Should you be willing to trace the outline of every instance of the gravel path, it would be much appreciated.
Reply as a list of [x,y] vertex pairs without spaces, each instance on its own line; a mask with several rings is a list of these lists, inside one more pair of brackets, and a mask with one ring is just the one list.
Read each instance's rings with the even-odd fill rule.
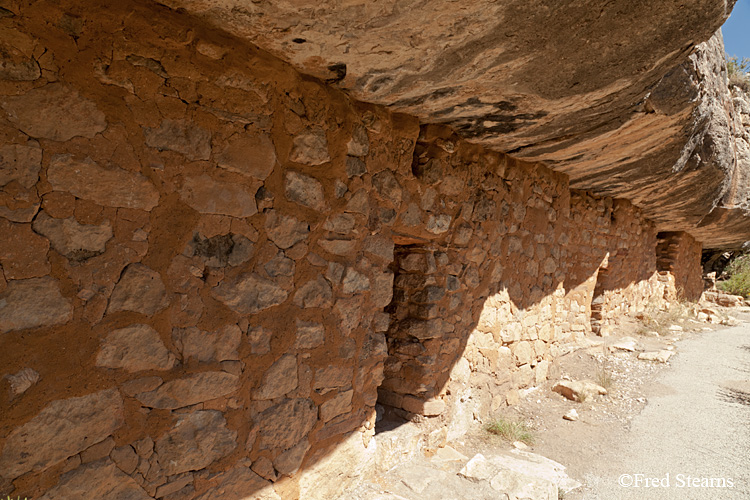
[[577,500],[617,500],[624,499],[652,500],[670,499],[691,500],[750,499],[750,323],[736,327],[698,334],[677,344],[677,355],[670,362],[672,366],[661,373],[648,391],[648,404],[641,414],[634,418],[624,441],[605,451],[582,479],[586,485],[584,489],[565,497]]

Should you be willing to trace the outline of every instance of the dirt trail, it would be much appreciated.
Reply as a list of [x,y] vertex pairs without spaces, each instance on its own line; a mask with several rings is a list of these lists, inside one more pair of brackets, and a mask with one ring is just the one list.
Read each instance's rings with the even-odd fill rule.
[[691,335],[677,343],[677,355],[670,362],[672,366],[658,373],[654,380],[644,386],[647,402],[643,411],[632,419],[629,431],[616,433],[620,441],[598,449],[598,456],[588,464],[584,473],[577,478],[585,483],[584,488],[565,497],[572,500],[680,499],[750,499],[750,351],[750,322],[739,326]]

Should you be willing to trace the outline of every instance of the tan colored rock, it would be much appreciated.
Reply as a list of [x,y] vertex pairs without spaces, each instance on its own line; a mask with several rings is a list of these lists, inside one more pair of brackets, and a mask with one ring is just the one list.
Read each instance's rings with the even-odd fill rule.
[[126,445],[121,447],[113,449],[110,453],[110,457],[121,471],[129,475],[135,471],[139,461],[139,457],[130,445]]
[[325,329],[323,325],[319,323],[296,320],[296,338],[295,347],[299,349],[312,349],[321,345],[325,340]]
[[39,179],[39,172],[41,168],[42,150],[36,142],[29,142],[28,145],[16,144],[6,144],[0,147],[0,186],[3,186],[12,181],[16,181],[23,187],[28,189],[35,185]]
[[442,399],[438,398],[427,399],[419,398],[409,395],[403,397],[402,408],[412,413],[427,416],[435,416],[439,415],[444,411],[446,407],[445,403]]
[[49,277],[20,280],[16,280],[9,282],[6,289],[0,293],[0,328],[3,332],[64,324],[71,320],[73,315],[73,306],[70,300],[62,296],[57,280]]
[[175,365],[175,356],[167,350],[162,341],[158,332],[148,325],[142,324],[138,324],[112,331],[104,338],[96,359],[96,366],[111,368],[122,369],[130,373],[148,370],[169,370]]
[[654,361],[664,363],[666,363],[669,359],[674,353],[668,350],[661,350],[657,351],[652,351],[640,353],[638,356],[638,359],[648,361]]
[[308,222],[301,221],[291,216],[280,214],[273,210],[266,215],[265,226],[269,239],[281,249],[286,249],[307,238],[310,231]]
[[225,419],[220,412],[211,410],[201,410],[186,414],[178,415],[176,425],[156,441],[155,448],[159,464],[166,475],[172,475],[190,471],[203,469],[214,461],[231,453],[237,446],[236,438],[238,433],[227,428]]
[[3,377],[9,381],[13,395],[16,396],[23,394],[28,389],[39,381],[40,377],[39,373],[33,369],[27,367],[14,374],[8,374]]
[[50,139],[56,141],[66,141],[78,136],[92,138],[97,134],[105,130],[107,126],[104,114],[98,110],[93,102],[83,97],[75,90],[60,83],[51,83],[41,87],[35,88],[19,96],[6,97],[0,102],[0,106],[6,111],[8,119],[30,137]]
[[272,483],[262,478],[247,467],[238,466],[226,472],[222,473],[218,476],[219,484],[215,487],[210,489],[196,500],[214,500],[219,498],[228,500],[249,498],[247,496],[250,491],[252,500],[281,500],[281,497],[274,491]]
[[560,380],[552,389],[553,391],[558,393],[571,400],[581,402],[591,399],[597,395],[606,395],[608,390],[590,381],[580,381]]
[[294,302],[298,307],[305,308],[330,308],[332,305],[332,298],[333,294],[331,286],[326,279],[319,275],[315,280],[310,281],[299,287],[294,297]]
[[76,498],[99,498],[137,500],[148,500],[152,498],[130,477],[117,468],[110,459],[103,459],[80,467],[62,476],[58,484],[42,496],[40,500],[66,500]]
[[297,472],[301,466],[305,455],[311,446],[308,440],[305,439],[290,449],[282,453],[275,458],[273,463],[276,470],[280,474],[287,475],[291,475]]
[[[103,206],[130,208],[149,211],[158,204],[159,194],[151,182],[140,174],[115,167],[103,168],[89,158],[79,160],[70,155],[58,155],[51,159],[47,174],[48,180],[55,190],[68,192],[80,198],[92,201]],[[91,181],[96,178],[96,182]]]
[[163,309],[168,305],[165,287],[160,275],[155,271],[140,263],[133,263],[126,268],[114,289],[109,303],[108,312],[112,313],[122,311],[133,311],[150,316]]
[[342,392],[320,405],[320,420],[326,422],[337,416],[351,411],[352,407],[353,390],[350,390]]
[[281,397],[297,388],[298,384],[298,376],[297,357],[291,354],[286,354],[273,364],[264,375],[259,389],[252,394],[253,399],[262,400],[267,400]]
[[79,224],[74,217],[63,219],[52,218],[43,211],[38,214],[33,223],[33,230],[49,239],[52,247],[60,254],[75,260],[80,260],[105,252],[106,244],[113,236],[111,224],[107,221],[100,225]]
[[301,134],[297,135],[294,139],[292,149],[288,160],[298,163],[313,166],[324,164],[331,160],[329,153],[327,140],[325,131],[321,128],[315,127]]
[[261,180],[265,180],[273,169],[276,163],[276,154],[274,146],[269,137],[263,134],[254,134],[245,132],[232,137],[217,159],[218,166],[234,172]]
[[0,459],[0,475],[10,480],[27,472],[44,470],[69,457],[76,454],[105,439],[124,423],[124,411],[122,398],[116,390],[109,389],[84,396],[54,401],[45,406],[40,412],[24,424],[12,430],[5,442]]
[[141,393],[153,391],[163,383],[163,378],[156,376],[151,377],[144,377],[127,381],[121,385],[121,389],[124,394],[128,396],[133,397]]
[[262,422],[258,432],[258,444],[261,449],[269,449],[273,448],[288,449],[299,443],[309,432],[318,420],[318,409],[311,399],[288,399],[265,410],[252,419],[258,422]]
[[175,329],[172,335],[173,341],[181,354],[184,360],[195,359],[202,362],[239,360],[238,348],[242,337],[242,332],[236,324],[231,324],[220,328],[214,332],[206,332],[194,327],[183,329]]
[[81,452],[80,457],[81,463],[86,464],[108,457],[113,448],[115,443],[114,438],[111,436],[106,439],[92,446]]
[[203,372],[187,376],[183,378],[170,381],[165,383],[153,391],[137,394],[136,397],[144,406],[161,409],[175,409],[218,398],[229,394],[239,389],[239,380],[237,376],[226,372],[215,371],[211,372]]
[[287,199],[294,202],[317,211],[322,211],[326,210],[325,196],[321,182],[313,177],[292,170],[288,170],[285,175],[285,194]]
[[229,281],[225,281],[211,290],[211,295],[239,314],[253,314],[280,304],[286,300],[288,293],[274,282],[265,279],[256,274],[246,274]]
[[204,174],[197,177],[190,177],[186,179],[180,192],[181,200],[200,213],[226,215],[242,218],[251,216],[257,213],[257,208],[254,193],[249,191],[244,185],[218,181]]
[[353,375],[352,368],[338,365],[332,365],[322,368],[318,368],[315,372],[313,389],[321,394],[325,394],[330,391],[339,388],[352,385]]
[[162,121],[158,128],[144,128],[143,133],[147,145],[161,150],[168,150],[180,153],[193,160],[208,160],[211,153],[211,132],[191,123],[166,119]]

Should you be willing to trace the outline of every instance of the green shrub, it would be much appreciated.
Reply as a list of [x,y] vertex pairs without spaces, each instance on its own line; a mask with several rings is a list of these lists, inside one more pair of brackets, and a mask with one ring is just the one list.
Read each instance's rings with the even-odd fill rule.
[[746,58],[739,59],[737,56],[726,56],[727,71],[730,86],[735,85],[739,87],[746,93],[750,93],[750,77],[748,73],[750,72],[750,59]]
[[729,293],[746,297],[750,296],[750,254],[745,254],[736,258],[725,268],[724,273],[728,278],[717,283],[718,288]]

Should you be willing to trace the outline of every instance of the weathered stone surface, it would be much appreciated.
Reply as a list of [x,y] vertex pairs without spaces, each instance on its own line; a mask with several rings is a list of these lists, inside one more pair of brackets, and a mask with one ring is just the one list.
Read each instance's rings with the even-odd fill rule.
[[84,396],[59,400],[48,404],[33,418],[10,433],[0,456],[0,475],[11,480],[29,471],[40,471],[84,450],[109,436],[124,423],[122,398],[116,390],[106,390]]
[[351,411],[352,407],[352,402],[353,390],[349,390],[338,394],[331,399],[321,404],[320,409],[320,417],[321,421],[326,422],[337,416]]
[[122,384],[121,388],[122,392],[128,396],[133,397],[141,393],[152,391],[163,384],[163,379],[160,377],[154,376],[152,377],[144,377],[128,381]]
[[190,256],[197,256],[203,259],[206,266],[217,267],[236,266],[242,264],[251,258],[254,252],[255,248],[254,244],[247,238],[239,234],[224,234],[206,238],[199,234],[195,234],[185,250],[184,254]]
[[[51,83],[42,87],[36,88],[18,96],[6,97],[0,102],[0,106],[6,111],[8,119],[20,129],[31,137],[49,139],[56,141],[66,141],[77,136],[92,138],[97,134],[105,130],[107,126],[104,114],[98,110],[93,102],[83,97],[75,90],[60,83]],[[40,112],[43,108],[44,114]]]
[[147,145],[161,150],[169,150],[184,154],[188,158],[194,160],[208,160],[211,153],[211,132],[191,123],[166,119],[162,121],[158,128],[152,128],[144,127],[143,132]]
[[270,330],[262,327],[250,327],[247,332],[248,340],[252,353],[260,355],[270,352],[270,342],[272,334]]
[[280,474],[287,475],[291,475],[298,471],[301,465],[305,455],[311,446],[308,440],[305,439],[290,449],[282,453],[275,458],[273,463],[276,470]]
[[[47,178],[55,190],[68,192],[80,198],[92,201],[100,205],[138,209],[150,211],[158,203],[159,195],[152,183],[140,174],[115,167],[107,168],[101,167],[89,158],[79,160],[70,155],[59,155],[51,159],[47,174]],[[97,182],[90,182],[95,178]]]
[[349,155],[356,157],[362,157],[367,155],[369,151],[369,139],[367,129],[362,126],[356,126],[353,130],[351,138],[347,145],[347,151]]
[[638,359],[649,361],[654,361],[664,363],[666,363],[669,359],[674,353],[668,350],[661,350],[657,351],[652,351],[640,353],[638,356]]
[[590,381],[585,380],[583,381],[560,380],[552,389],[553,391],[558,393],[571,400],[581,402],[591,399],[597,395],[606,395],[608,390]]
[[295,347],[302,349],[312,349],[321,345],[325,340],[325,327],[320,323],[297,320],[295,325],[297,326]]
[[254,193],[250,192],[242,185],[217,181],[204,173],[200,176],[187,178],[180,192],[180,196],[184,202],[199,212],[206,214],[213,214],[228,215],[236,217],[248,217],[258,213]]
[[6,289],[0,293],[0,331],[5,332],[9,331],[63,324],[69,321],[73,315],[72,302],[61,294],[58,282],[50,277],[10,281]]
[[266,218],[265,226],[269,239],[281,249],[286,249],[307,238],[310,231],[309,224],[287,215],[279,214],[275,211],[271,211]]
[[276,161],[276,154],[273,143],[267,135],[244,133],[233,136],[218,157],[218,166],[225,169],[261,180],[265,180],[274,168]]
[[320,165],[329,162],[331,158],[329,153],[327,140],[325,131],[322,128],[316,127],[296,136],[293,141],[293,146],[289,157],[290,161],[311,166]]
[[254,500],[281,500],[281,497],[274,491],[272,482],[263,479],[254,472],[248,468],[243,466],[237,466],[230,470],[221,474],[218,476],[219,484],[215,487],[210,489],[196,500],[214,500],[219,498],[229,500],[240,500],[251,498]]
[[332,305],[332,288],[326,279],[319,275],[315,280],[310,281],[301,286],[295,294],[294,301],[297,306],[303,308],[330,308]]
[[291,354],[288,354],[283,356],[270,367],[264,375],[258,390],[253,392],[253,399],[263,400],[272,399],[283,396],[297,388],[298,384],[297,357]]
[[175,329],[172,334],[173,342],[185,361],[191,358],[203,362],[218,362],[230,360],[239,360],[238,350],[242,335],[240,328],[234,323],[220,328],[213,332],[206,332],[194,327],[183,329]]
[[165,347],[157,331],[145,324],[138,324],[113,331],[104,338],[96,359],[96,365],[101,367],[122,369],[128,372],[134,372],[148,370],[169,370],[174,366],[175,358]]
[[106,243],[113,237],[112,225],[107,221],[100,225],[79,224],[74,217],[63,219],[52,218],[43,211],[38,214],[33,223],[34,231],[48,238],[54,249],[62,255],[78,260],[105,252]]
[[36,370],[27,367],[14,374],[8,374],[4,376],[9,382],[11,386],[11,390],[14,396],[17,396],[23,393],[40,380],[40,375]]
[[227,428],[225,419],[220,412],[211,410],[200,410],[188,414],[178,415],[176,425],[157,440],[155,445],[155,449],[160,466],[168,476],[194,470],[202,469],[214,461],[231,453],[237,446],[236,440],[237,432]]
[[38,79],[41,75],[40,67],[35,58],[30,55],[28,49],[33,43],[27,35],[15,30],[10,30],[10,39],[7,38],[8,31],[4,30],[5,32],[0,38],[4,38],[0,42],[0,80],[19,81],[32,81]]
[[255,274],[245,274],[233,280],[225,281],[211,291],[212,296],[226,305],[231,309],[240,314],[253,314],[282,303],[286,300],[288,293],[274,282],[265,279]]
[[236,391],[239,387],[239,380],[237,376],[226,372],[212,371],[214,372],[203,372],[187,376],[183,378],[170,381],[165,383],[153,391],[137,394],[136,397],[144,406],[161,409],[175,409],[218,398]]
[[291,170],[285,174],[285,195],[289,200],[309,208],[319,211],[324,211],[326,207],[325,197],[322,184],[316,178]]
[[41,497],[42,500],[65,500],[75,498],[105,498],[115,500],[148,500],[152,498],[130,477],[117,468],[111,460],[107,458],[80,467],[62,476],[58,484]]
[[119,469],[129,475],[135,471],[139,461],[138,456],[131,445],[126,445],[121,447],[113,449],[110,453],[110,458],[112,459]]
[[128,266],[113,291],[107,312],[112,313],[120,311],[134,311],[150,316],[167,306],[167,300],[165,286],[159,274],[141,263],[135,263]]
[[343,278],[342,284],[344,293],[350,294],[362,292],[370,289],[370,281],[366,276],[352,268],[348,268]]
[[0,232],[4,237],[3,243],[0,247],[0,265],[2,265],[3,273],[6,279],[17,279],[37,278],[47,275],[50,271],[50,264],[48,260],[49,242],[44,238],[34,233],[28,224],[16,224],[0,218]]
[[260,413],[255,420],[264,424],[259,428],[258,443],[262,449],[274,448],[289,449],[301,441],[309,432],[317,421],[318,409],[311,399],[289,399],[267,409]]
[[14,180],[18,182],[23,188],[30,188],[35,185],[38,180],[41,167],[42,151],[40,147],[32,142],[28,145],[14,144],[6,144],[0,147],[0,186],[3,186]]

